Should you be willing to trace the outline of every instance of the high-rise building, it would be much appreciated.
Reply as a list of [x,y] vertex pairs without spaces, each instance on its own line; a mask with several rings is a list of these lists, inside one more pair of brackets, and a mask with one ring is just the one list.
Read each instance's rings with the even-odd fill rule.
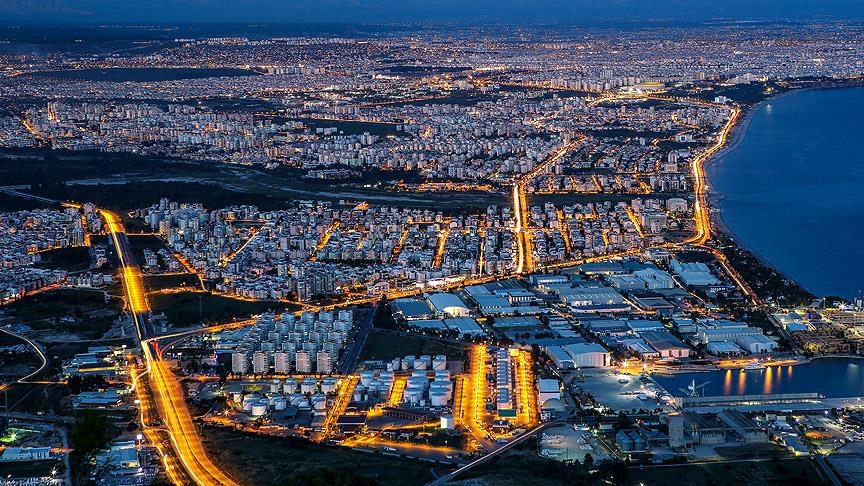
[[286,374],[290,373],[291,369],[291,354],[285,351],[278,351],[274,353],[274,365],[275,373],[280,374]]
[[243,350],[236,350],[232,355],[232,373],[246,373],[248,370],[249,361],[246,352]]
[[252,361],[254,373],[267,373],[269,370],[269,354],[265,351],[257,351],[253,353]]
[[316,356],[316,373],[332,373],[332,364],[331,353],[324,351],[319,351]]
[[295,368],[297,372],[302,373],[311,373],[315,370],[312,369],[312,363],[311,352],[305,351],[297,351],[295,355]]

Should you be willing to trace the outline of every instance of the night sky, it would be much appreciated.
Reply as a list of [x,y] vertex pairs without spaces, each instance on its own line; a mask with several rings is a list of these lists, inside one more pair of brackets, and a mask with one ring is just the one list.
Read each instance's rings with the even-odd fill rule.
[[864,19],[864,0],[232,0],[0,0],[0,22],[39,21],[83,23],[98,22],[137,23],[205,22],[212,23],[254,22],[285,23],[372,23],[429,21],[436,22],[536,23],[541,22],[574,23],[623,20],[669,20],[705,22],[716,19],[763,20]]

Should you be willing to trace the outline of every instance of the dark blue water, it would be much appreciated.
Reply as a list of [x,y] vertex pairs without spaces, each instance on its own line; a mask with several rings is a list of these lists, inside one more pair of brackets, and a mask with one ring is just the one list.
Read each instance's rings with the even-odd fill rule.
[[706,169],[714,189],[724,197],[720,202],[724,222],[743,244],[757,252],[778,268],[815,294],[854,297],[864,288],[864,150],[864,87],[796,92],[773,100],[754,113],[740,144]]
[[768,367],[763,370],[749,370],[745,372],[734,370],[668,375],[654,375],[654,379],[670,393],[675,396],[685,396],[679,389],[686,388],[694,379],[697,385],[708,382],[704,389],[704,396],[725,396],[778,393],[820,393],[829,398],[844,398],[864,396],[864,359],[844,358],[823,358],[807,363],[794,366],[780,366]]

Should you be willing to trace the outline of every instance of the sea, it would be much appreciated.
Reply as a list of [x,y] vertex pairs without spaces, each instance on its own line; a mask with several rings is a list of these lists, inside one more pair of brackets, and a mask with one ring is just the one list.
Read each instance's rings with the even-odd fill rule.
[[803,90],[792,92],[767,101],[753,112],[736,145],[705,168],[713,190],[718,195],[723,221],[738,242],[753,251],[818,296],[837,295],[852,299],[864,291],[864,88]]
[[668,375],[656,374],[651,376],[673,396],[686,396],[685,390],[694,380],[697,386],[705,384],[701,389],[705,396],[729,396],[792,393],[819,393],[829,398],[844,398],[864,396],[864,358],[819,358],[806,363],[795,365],[767,367],[763,370],[752,370],[742,371],[737,369]]

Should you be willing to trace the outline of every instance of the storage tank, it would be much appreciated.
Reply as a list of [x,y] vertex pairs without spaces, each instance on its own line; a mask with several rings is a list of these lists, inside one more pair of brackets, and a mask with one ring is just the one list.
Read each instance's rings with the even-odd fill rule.
[[272,404],[273,409],[277,411],[284,411],[287,407],[287,401],[285,397],[275,397]]
[[447,361],[445,356],[440,355],[435,357],[432,361],[432,369],[438,371],[447,369]]
[[283,388],[283,382],[280,380],[273,380],[273,381],[270,386],[270,392],[276,394],[274,393],[278,393],[282,392]]
[[451,430],[455,428],[455,420],[453,415],[441,415],[440,428],[447,430]]
[[430,403],[431,406],[436,406],[438,407],[446,405],[449,400],[448,394],[445,392],[431,391],[429,395]]
[[435,373],[435,380],[449,380],[451,379],[451,375],[449,370],[436,370]]
[[426,361],[420,358],[418,358],[414,360],[414,369],[417,370],[425,370],[427,369],[427,365]]
[[309,408],[308,401],[307,397],[301,394],[295,394],[290,396],[290,401],[289,399],[291,405],[300,408]]
[[453,386],[453,382],[448,380],[435,380],[430,383],[430,389],[440,388],[452,390]]
[[251,416],[259,417],[266,414],[269,407],[269,403],[265,400],[257,400],[251,404]]
[[326,394],[336,391],[338,381],[335,377],[328,377],[323,379],[321,386],[321,391]]
[[368,386],[371,381],[374,380],[375,372],[371,370],[366,370],[361,372],[360,377],[360,383],[365,386]]
[[412,377],[408,379],[406,387],[411,387],[423,389],[427,388],[429,383],[426,378]]
[[294,394],[297,390],[297,380],[294,378],[289,378],[284,381],[283,392],[287,394]]
[[421,388],[408,386],[404,391],[403,397],[403,401],[414,405],[418,404],[423,397],[424,390]]
[[412,371],[411,377],[419,377],[426,378],[427,376],[427,374],[425,370],[414,370],[416,371]]
[[402,368],[402,360],[399,358],[397,358],[388,363],[387,368],[388,371],[400,371]]
[[304,379],[301,384],[301,393],[314,393],[317,386],[317,379],[309,377]]
[[408,370],[413,369],[414,364],[416,357],[417,356],[412,355],[408,355],[403,358],[402,363],[402,369],[404,370]]
[[233,392],[231,393],[232,401],[237,404],[241,403],[243,396],[242,392],[237,391],[239,392]]
[[315,394],[311,397],[312,407],[313,405],[313,410],[317,411],[321,411],[326,410],[326,396],[322,394],[318,393],[319,394]]
[[257,397],[254,397],[248,396],[243,398],[242,407],[245,412],[250,412],[252,408],[253,403],[257,402]]
[[426,369],[430,369],[432,366],[432,357],[429,355],[423,355],[418,358],[421,360],[425,363]]
[[366,388],[363,384],[359,384],[355,387],[353,397],[353,401],[357,402],[361,402],[365,401],[364,398],[366,392]]

